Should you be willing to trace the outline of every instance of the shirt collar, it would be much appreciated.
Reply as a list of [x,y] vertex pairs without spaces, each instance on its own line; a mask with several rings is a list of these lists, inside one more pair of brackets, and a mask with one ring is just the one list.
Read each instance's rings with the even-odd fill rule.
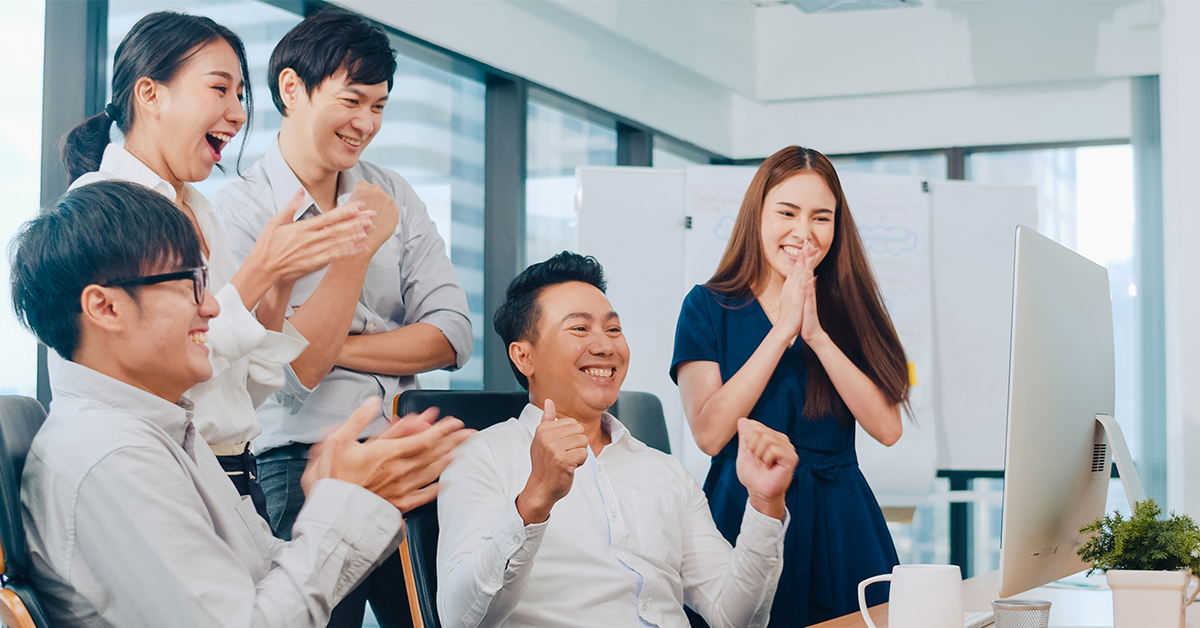
[[[277,135],[272,141],[264,159],[264,168],[267,178],[271,185],[275,211],[281,211],[291,200],[297,189],[303,186],[282,155]],[[339,178],[337,202],[339,206],[345,203],[357,182],[364,180],[360,161],[352,168],[342,172]],[[307,189],[305,189],[305,198],[292,220],[298,220],[310,211],[315,215],[322,213]]]
[[156,191],[166,197],[174,203],[176,199],[175,188],[163,179],[145,164],[122,147],[114,143],[109,143],[105,149],[99,169],[100,172],[110,174],[120,179],[139,184]]
[[54,399],[78,398],[105,405],[116,410],[138,416],[160,427],[176,442],[183,446],[186,431],[192,420],[194,405],[187,397],[181,397],[178,402],[172,403],[148,392],[69,360],[62,360],[52,371],[51,387]]
[[[630,435],[621,422],[607,412],[602,415],[602,424],[611,436],[611,446],[623,441],[628,445],[638,441]],[[521,425],[525,427],[532,436],[541,420],[544,411],[530,402],[524,409],[518,419]]]

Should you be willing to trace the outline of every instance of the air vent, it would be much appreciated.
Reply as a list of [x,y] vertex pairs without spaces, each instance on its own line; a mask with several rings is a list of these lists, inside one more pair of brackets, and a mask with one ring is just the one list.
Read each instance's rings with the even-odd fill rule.
[[1105,472],[1107,469],[1107,443],[1098,443],[1094,445],[1092,458],[1091,471],[1094,472]]
[[807,14],[854,11],[911,7],[920,6],[920,0],[788,0],[786,1]]

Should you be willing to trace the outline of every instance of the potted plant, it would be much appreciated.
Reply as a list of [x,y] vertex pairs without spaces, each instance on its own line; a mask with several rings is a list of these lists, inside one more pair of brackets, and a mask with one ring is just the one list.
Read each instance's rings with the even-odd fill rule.
[[1127,520],[1118,510],[1081,528],[1079,532],[1094,534],[1077,552],[1090,566],[1089,575],[1097,570],[1104,571],[1113,594],[1114,628],[1184,628],[1184,608],[1193,601],[1200,590],[1200,584],[1188,595],[1187,588],[1200,572],[1200,529],[1189,516],[1172,513],[1167,519],[1161,519],[1162,510],[1152,498],[1135,504],[1133,516]]

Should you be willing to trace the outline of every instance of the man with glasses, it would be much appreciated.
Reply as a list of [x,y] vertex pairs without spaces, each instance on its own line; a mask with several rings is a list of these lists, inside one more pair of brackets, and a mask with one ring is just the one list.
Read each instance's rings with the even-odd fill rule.
[[26,457],[21,492],[30,557],[30,579],[56,627],[263,626],[325,626],[332,608],[396,547],[404,530],[400,512],[429,501],[437,492],[432,483],[448,463],[451,450],[469,435],[455,419],[433,423],[434,413],[400,419],[377,439],[359,444],[358,434],[380,410],[379,399],[365,404],[323,442],[305,470],[303,484],[310,504],[297,515],[291,542],[276,540],[249,500],[240,497],[192,420],[193,403],[183,394],[212,375],[206,344],[209,324],[221,309],[209,291],[197,236],[186,218],[162,195],[133,183],[106,180],[70,191],[55,208],[23,226],[14,243],[12,287],[13,305],[21,321],[62,358],[52,378],[53,407]]

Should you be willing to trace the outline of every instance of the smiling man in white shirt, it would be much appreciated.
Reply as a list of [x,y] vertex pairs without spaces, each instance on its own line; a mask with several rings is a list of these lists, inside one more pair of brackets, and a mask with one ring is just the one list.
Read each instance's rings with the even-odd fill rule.
[[30,579],[54,625],[61,628],[259,626],[320,627],[327,623],[331,609],[397,546],[403,527],[401,512],[432,499],[437,486],[428,486],[449,461],[450,450],[468,436],[452,418],[431,425],[433,414],[403,418],[378,438],[362,445],[355,439],[380,408],[378,399],[360,408],[324,441],[303,475],[308,504],[297,517],[291,542],[275,539],[249,499],[240,497],[193,421],[194,406],[184,393],[213,375],[204,336],[221,308],[208,288],[198,240],[188,220],[163,195],[131,182],[101,181],[74,189],[54,208],[24,226],[15,240],[12,284],[13,304],[21,320],[64,360],[50,378],[54,397],[48,416],[33,441],[23,470],[21,496],[30,556]]
[[519,417],[485,430],[462,447],[442,477],[439,500],[438,611],[447,628],[487,626],[689,626],[683,607],[691,607],[716,628],[765,626],[781,569],[786,512],[783,500],[798,457],[785,436],[747,419],[739,420],[738,474],[750,495],[736,547],[731,547],[716,529],[700,486],[676,460],[637,441],[606,409],[615,403],[630,357],[618,317],[607,300],[602,268],[595,259],[565,252],[523,271],[508,287],[505,304],[496,312],[496,329],[506,343],[513,372],[529,392],[530,403]]

